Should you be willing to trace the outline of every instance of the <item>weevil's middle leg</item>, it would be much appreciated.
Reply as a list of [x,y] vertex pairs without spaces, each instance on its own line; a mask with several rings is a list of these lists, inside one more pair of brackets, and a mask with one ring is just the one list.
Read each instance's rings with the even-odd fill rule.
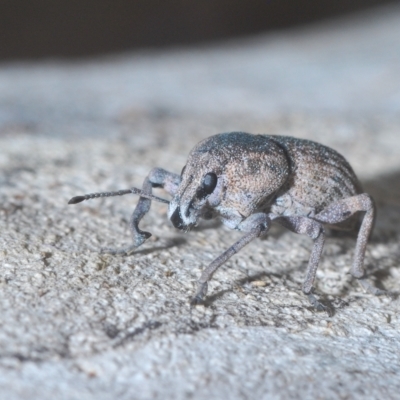
[[357,278],[362,287],[368,292],[375,295],[380,295],[387,294],[387,292],[379,289],[370,284],[364,277],[365,273],[364,266],[364,260],[367,242],[373,227],[375,216],[375,208],[373,200],[370,195],[364,193],[341,200],[332,204],[315,216],[316,220],[333,225],[342,222],[357,212],[365,212],[361,226],[358,234],[354,258],[353,264],[350,273],[356,278]]
[[[140,197],[136,207],[130,218],[130,228],[133,240],[133,244],[124,248],[119,249],[107,248],[103,248],[100,252],[105,253],[123,255],[128,255],[141,245],[151,236],[150,232],[143,231],[139,228],[139,224],[142,219],[150,209],[151,204],[151,200],[143,197]],[[172,173],[160,168],[153,168],[145,179],[142,186],[143,193],[148,194],[152,194],[152,188],[162,188],[172,195],[175,194],[179,186],[181,179],[180,175]]]
[[307,268],[306,276],[302,288],[303,292],[308,298],[312,306],[316,308],[319,311],[326,311],[330,317],[332,314],[332,310],[318,301],[313,293],[313,285],[324,245],[325,235],[322,224],[310,218],[299,216],[287,216],[283,217],[278,217],[275,221],[292,231],[299,234],[305,234],[311,238],[314,242]]
[[217,269],[235,254],[254,239],[266,234],[270,227],[270,219],[268,215],[263,213],[254,214],[239,225],[239,230],[249,232],[235,243],[223,253],[214,260],[203,272],[198,282],[197,292],[191,301],[191,305],[201,304],[207,293],[208,283]]

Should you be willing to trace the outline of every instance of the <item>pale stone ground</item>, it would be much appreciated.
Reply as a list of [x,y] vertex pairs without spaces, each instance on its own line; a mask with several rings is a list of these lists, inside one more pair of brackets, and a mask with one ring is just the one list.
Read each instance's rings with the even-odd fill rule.
[[98,254],[99,247],[129,244],[127,221],[137,198],[132,196],[92,201],[71,207],[66,204],[71,195],[139,186],[149,169],[157,165],[179,173],[189,150],[198,140],[218,132],[236,130],[297,136],[318,140],[341,151],[354,166],[367,190],[375,196],[380,213],[365,261],[370,278],[377,286],[397,292],[400,286],[400,7],[394,7],[335,23],[195,49],[128,54],[86,61],[56,61],[0,65],[0,320],[0,397],[6,399],[76,399],[345,398],[400,398],[400,298],[377,298],[365,293],[348,275],[354,248],[354,236],[328,238],[316,285],[322,300],[336,308],[334,317],[313,311],[300,291],[312,241],[276,228],[266,240],[256,240],[215,273],[206,306],[190,309],[188,300],[203,267],[241,236],[212,222],[184,235],[175,230],[166,218],[166,206],[155,204],[142,226],[155,234],[136,254],[124,258]]

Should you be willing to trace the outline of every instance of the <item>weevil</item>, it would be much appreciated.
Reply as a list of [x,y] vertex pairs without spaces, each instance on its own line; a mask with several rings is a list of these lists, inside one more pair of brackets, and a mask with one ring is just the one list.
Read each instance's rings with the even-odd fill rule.
[[[306,235],[314,241],[302,289],[313,307],[319,311],[326,310],[330,315],[331,309],[318,301],[313,292],[313,286],[325,239],[325,227],[343,230],[355,229],[358,219],[358,213],[364,213],[357,237],[354,259],[350,272],[360,283],[366,291],[378,296],[387,292],[374,287],[365,279],[364,258],[368,239],[373,226],[375,215],[374,201],[370,195],[364,192],[353,170],[344,157],[334,150],[317,142],[285,136],[257,135],[241,132],[234,132],[214,135],[198,143],[191,151],[180,175],[158,168],[152,169],[144,181],[142,189],[135,188],[113,192],[95,193],[72,198],[68,204],[75,204],[88,199],[133,193],[141,195],[130,220],[130,227],[133,239],[133,245],[122,249],[104,249],[107,253],[129,255],[152,235],[140,229],[138,224],[149,210],[152,200],[168,203],[168,216],[175,228],[187,231],[199,224],[199,220],[219,218],[228,228],[243,232],[244,236],[213,261],[202,273],[198,281],[197,291],[192,299],[191,304],[202,303],[207,293],[208,283],[217,269],[231,257],[254,239],[265,236],[273,223],[279,224],[293,232]],[[162,188],[173,197],[171,202],[152,195],[152,188]]]

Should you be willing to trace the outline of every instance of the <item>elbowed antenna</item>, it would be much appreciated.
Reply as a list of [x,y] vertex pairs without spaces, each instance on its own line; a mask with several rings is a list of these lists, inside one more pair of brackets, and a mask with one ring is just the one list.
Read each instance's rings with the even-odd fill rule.
[[69,200],[68,204],[76,204],[81,202],[87,200],[95,198],[106,197],[119,196],[127,194],[137,194],[145,198],[163,203],[169,204],[169,201],[153,195],[143,193],[142,190],[135,188],[130,188],[132,189],[121,190],[114,192],[104,192],[88,194],[80,196],[75,196]]

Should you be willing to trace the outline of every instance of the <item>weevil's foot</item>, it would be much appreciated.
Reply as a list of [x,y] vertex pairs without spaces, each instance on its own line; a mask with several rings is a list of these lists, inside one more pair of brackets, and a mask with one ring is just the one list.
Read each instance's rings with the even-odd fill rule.
[[119,248],[101,248],[100,251],[101,254],[108,254],[125,256],[129,256],[150,237],[151,237],[151,233],[142,231],[137,235],[133,238],[134,244],[131,245],[123,248],[117,249]]
[[199,304],[204,304],[204,297],[205,297],[207,293],[208,285],[206,281],[205,283],[201,283],[198,285],[198,289],[195,296],[191,299],[190,304],[192,306],[201,305]]
[[395,298],[395,294],[388,291],[377,288],[368,282],[368,280],[363,278],[362,278],[357,279],[357,280],[366,292],[372,294],[376,296],[387,296],[391,298]]
[[132,245],[130,246],[118,249],[116,248],[107,248],[109,247],[101,248],[99,253],[104,254],[119,255],[123,256],[127,256],[132,254],[137,248],[137,246],[136,245]]
[[330,318],[331,317],[332,317],[334,313],[333,309],[330,307],[324,305],[317,300],[315,296],[311,293],[307,295],[307,296],[311,304],[317,311],[321,312],[326,312]]
[[204,304],[204,299],[202,297],[198,296],[194,296],[190,301],[190,305],[193,306],[201,305]]

